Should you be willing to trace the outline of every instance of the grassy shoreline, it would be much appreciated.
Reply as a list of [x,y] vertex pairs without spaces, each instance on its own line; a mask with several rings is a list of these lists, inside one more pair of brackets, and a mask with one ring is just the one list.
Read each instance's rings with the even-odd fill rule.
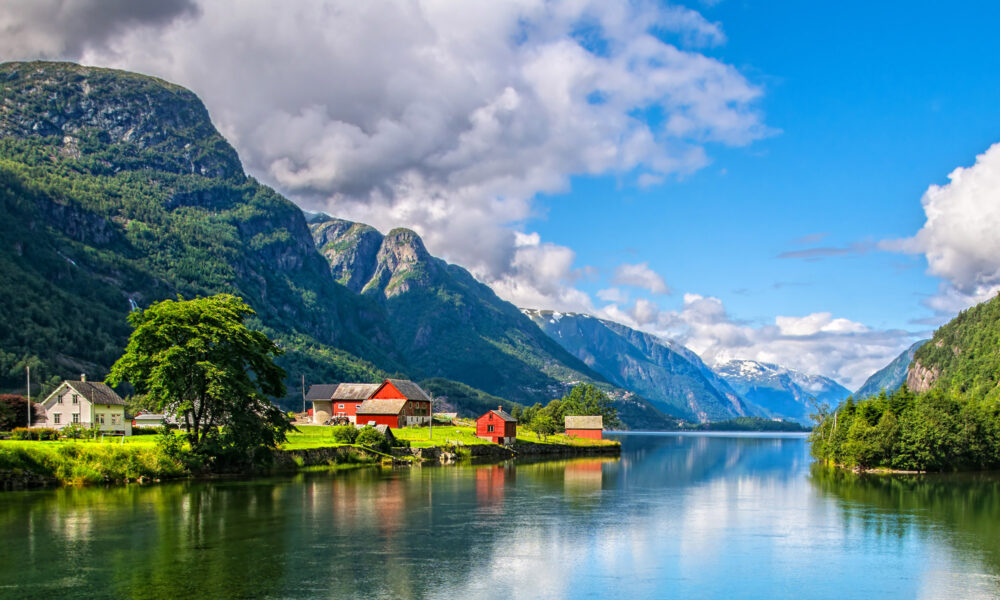
[[[289,433],[288,440],[275,452],[272,463],[248,472],[236,473],[218,473],[193,467],[183,456],[169,456],[157,443],[159,436],[135,436],[123,439],[31,441],[0,440],[0,489],[54,485],[85,485],[156,481],[189,478],[210,478],[222,475],[250,476],[306,470],[336,469],[351,465],[414,464],[421,462],[417,457],[386,454],[364,446],[340,443],[333,439],[331,427],[304,425]],[[396,438],[413,449],[430,448],[452,451],[470,446],[497,446],[475,436],[473,426],[434,426],[433,433],[426,427],[393,430]],[[565,448],[610,449],[621,445],[616,441],[573,438],[560,434],[539,439],[533,434],[523,433],[518,436],[518,443]]]

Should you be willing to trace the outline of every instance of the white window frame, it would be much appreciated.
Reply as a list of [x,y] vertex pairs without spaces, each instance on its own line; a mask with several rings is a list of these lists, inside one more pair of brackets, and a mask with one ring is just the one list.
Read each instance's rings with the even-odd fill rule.
[[59,413],[54,413],[53,416],[53,423],[56,424],[61,424],[61,414]]

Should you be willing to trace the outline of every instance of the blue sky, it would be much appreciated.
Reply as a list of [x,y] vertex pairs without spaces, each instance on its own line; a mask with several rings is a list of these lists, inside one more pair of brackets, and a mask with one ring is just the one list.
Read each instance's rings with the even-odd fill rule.
[[[674,289],[722,297],[731,313],[748,320],[771,321],[774,315],[828,311],[878,328],[927,329],[914,321],[931,315],[919,300],[937,292],[938,278],[927,275],[924,257],[876,251],[808,260],[776,258],[781,252],[811,248],[842,248],[913,235],[926,220],[919,199],[930,184],[946,182],[946,175],[957,166],[973,164],[975,156],[1000,139],[1000,41],[993,28],[999,11],[986,2],[945,8],[939,3],[836,3],[724,1],[710,7],[691,5],[723,27],[728,41],[709,53],[734,65],[766,91],[759,103],[768,125],[780,132],[741,148],[710,147],[711,165],[689,176],[649,189],[637,189],[611,177],[577,177],[568,193],[543,198],[544,217],[529,224],[545,238],[574,248],[583,264],[608,265],[619,260],[646,260]],[[794,243],[810,234],[828,234],[814,243]],[[660,301],[679,305],[679,297]],[[601,282],[586,284],[594,292]]]
[[151,74],[188,87],[203,99],[217,127],[237,148],[248,172],[303,207],[389,229],[402,226],[417,230],[432,253],[465,267],[504,298],[523,307],[587,312],[685,343],[710,363],[753,358],[832,377],[852,388],[956,312],[1000,291],[1000,146],[1000,64],[995,26],[1000,10],[993,3],[715,1],[683,4],[658,1],[548,0],[473,2],[368,0],[283,3],[266,0],[166,0],[150,11],[137,3],[68,3],[38,0],[0,10],[0,59],[64,59]]

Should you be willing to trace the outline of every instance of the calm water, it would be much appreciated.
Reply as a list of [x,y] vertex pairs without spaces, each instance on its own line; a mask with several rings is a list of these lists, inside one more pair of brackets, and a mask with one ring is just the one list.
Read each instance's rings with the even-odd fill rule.
[[622,459],[310,474],[263,481],[0,493],[0,598],[671,598],[1000,598],[1000,479],[993,477],[907,478],[858,478],[812,468],[803,437],[624,434]]

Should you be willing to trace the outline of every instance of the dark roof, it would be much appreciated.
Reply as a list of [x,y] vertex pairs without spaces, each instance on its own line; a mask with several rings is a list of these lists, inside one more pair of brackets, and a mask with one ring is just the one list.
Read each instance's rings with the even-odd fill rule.
[[595,416],[565,416],[565,429],[603,429],[603,417],[599,415]]
[[500,408],[489,411],[482,416],[489,415],[491,413],[495,414],[499,417],[504,421],[511,422],[517,422],[517,420],[508,413]]
[[332,400],[366,400],[372,396],[381,386],[381,384],[353,383],[342,383],[337,386],[335,391],[332,396]]
[[310,401],[325,400],[330,400],[334,392],[338,386],[337,384],[316,384],[311,385],[306,395],[306,399]]
[[110,405],[125,405],[125,401],[112,389],[104,383],[97,382],[77,381],[66,381],[65,383],[82,395],[93,404]]
[[388,415],[397,415],[401,412],[407,401],[406,399],[367,399],[357,409],[357,415],[369,414]]
[[430,399],[424,391],[417,384],[410,380],[392,379],[387,379],[386,382],[390,383],[408,400],[430,401]]

